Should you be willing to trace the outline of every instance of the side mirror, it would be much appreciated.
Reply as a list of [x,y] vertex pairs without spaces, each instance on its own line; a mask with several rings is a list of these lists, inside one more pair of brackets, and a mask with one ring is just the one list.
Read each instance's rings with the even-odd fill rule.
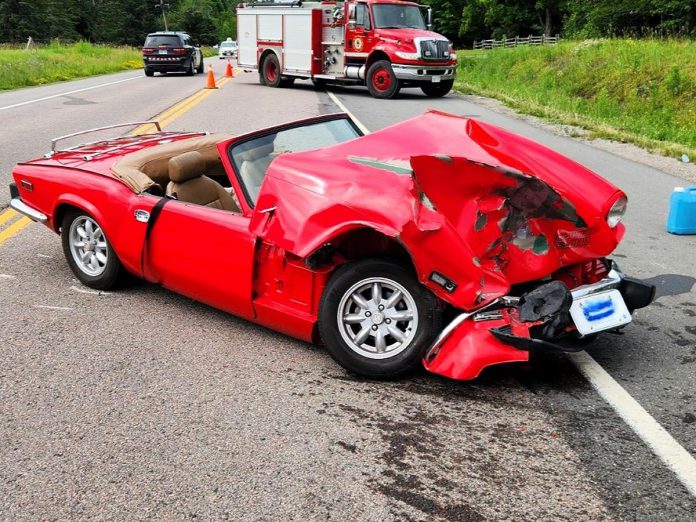
[[433,25],[433,11],[431,7],[428,7],[427,14],[427,28],[432,31]]

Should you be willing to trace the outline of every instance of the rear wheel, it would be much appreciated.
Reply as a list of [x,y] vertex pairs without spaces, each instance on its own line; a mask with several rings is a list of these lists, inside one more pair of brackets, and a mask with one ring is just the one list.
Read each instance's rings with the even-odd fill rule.
[[204,73],[204,60],[201,54],[200,58],[200,62],[199,65],[197,69],[197,73]]
[[277,56],[271,52],[265,58],[262,64],[262,68],[261,72],[264,84],[270,87],[280,87],[282,79],[280,65]]
[[72,271],[83,284],[96,289],[105,290],[114,286],[124,270],[121,264],[98,222],[88,213],[81,211],[67,212],[62,222],[61,231],[62,244],[65,257]]
[[194,64],[194,58],[192,57],[188,68],[186,71],[186,75],[191,76],[195,75],[196,71]]
[[369,259],[342,266],[332,277],[326,287],[320,304],[319,319],[319,331],[331,356],[341,365],[350,371],[367,377],[378,378],[395,377],[411,371],[420,366],[423,355],[442,326],[441,310],[434,295],[421,285],[410,271],[393,262],[379,259]]
[[421,85],[421,89],[426,96],[431,97],[442,97],[449,93],[453,86],[454,80],[448,80],[442,81],[438,83],[429,83]]
[[147,77],[153,77],[154,75],[154,71],[150,70],[146,68],[145,67],[144,72]]
[[392,69],[391,64],[388,60],[379,60],[370,66],[367,75],[367,86],[370,93],[374,98],[387,99],[392,98],[397,95],[401,87],[398,79]]

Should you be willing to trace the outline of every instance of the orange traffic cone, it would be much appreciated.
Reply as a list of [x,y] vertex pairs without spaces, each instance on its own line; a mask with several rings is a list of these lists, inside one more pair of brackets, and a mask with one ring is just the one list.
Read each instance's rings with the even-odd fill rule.
[[215,82],[214,71],[213,73],[212,63],[211,65],[210,63],[208,72],[206,89],[217,89],[217,87]]
[[231,61],[228,57],[226,67],[225,76],[230,78],[234,77],[234,74],[233,69],[231,65]]

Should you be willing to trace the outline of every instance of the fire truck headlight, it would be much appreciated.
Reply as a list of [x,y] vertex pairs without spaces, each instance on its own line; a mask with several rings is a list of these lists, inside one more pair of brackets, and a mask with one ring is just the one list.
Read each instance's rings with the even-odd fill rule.
[[417,52],[413,53],[398,51],[394,53],[400,58],[407,60],[417,60],[419,59],[419,55]]

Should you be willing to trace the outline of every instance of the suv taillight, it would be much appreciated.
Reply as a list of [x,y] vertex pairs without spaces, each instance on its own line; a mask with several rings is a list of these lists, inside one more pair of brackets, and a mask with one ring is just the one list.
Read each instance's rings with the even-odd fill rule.
[[176,48],[172,49],[173,54],[178,55],[185,55],[187,52],[188,51],[184,48]]
[[155,50],[156,49],[147,48],[143,48],[142,51],[143,55],[149,55],[154,54]]

